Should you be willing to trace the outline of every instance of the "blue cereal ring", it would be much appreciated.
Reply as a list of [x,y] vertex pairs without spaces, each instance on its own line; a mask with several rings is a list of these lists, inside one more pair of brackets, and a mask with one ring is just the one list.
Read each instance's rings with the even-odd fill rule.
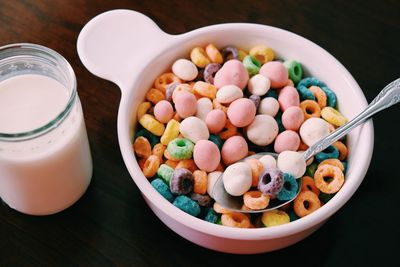
[[294,198],[295,198],[296,195],[298,190],[298,184],[294,176],[287,173],[283,173],[284,183],[282,188],[280,192],[278,193],[277,198],[282,201],[290,200]]
[[220,150],[222,149],[223,143],[222,139],[217,135],[211,134],[210,135],[208,139],[210,141],[217,145],[217,146],[219,149]]
[[167,148],[168,151],[172,157],[181,160],[186,159],[190,159],[192,156],[194,148],[194,144],[188,139],[184,138],[176,138],[174,139],[168,143]]
[[278,94],[276,90],[271,89],[266,93],[265,97],[272,97],[276,99],[278,99]]
[[323,90],[327,97],[327,105],[331,107],[336,108],[337,104],[337,98],[334,92],[326,86],[321,86],[323,87],[319,87]]
[[184,195],[179,195],[181,196],[176,197],[174,201],[173,200],[173,205],[185,212],[193,216],[198,216],[200,213],[201,212],[200,207],[197,203],[188,197]]
[[308,77],[303,79],[302,79],[297,86],[297,89],[299,93],[301,101],[309,99],[310,100],[316,100],[315,97],[312,92],[307,89],[311,86],[317,86],[321,88],[323,90],[327,97],[327,105],[331,107],[336,108],[337,103],[337,99],[335,94],[332,90],[327,87],[325,83],[314,77]]
[[174,201],[174,197],[171,192],[169,188],[162,179],[159,178],[152,180],[151,184],[162,196],[170,202],[172,202]]
[[333,146],[329,146],[324,150],[316,154],[315,157],[316,162],[321,162],[327,159],[334,158],[336,158],[336,160],[339,156],[339,152],[337,148]]
[[219,218],[218,217],[217,213],[211,208],[209,208],[206,213],[205,218],[204,216],[204,220],[211,223],[216,224]]

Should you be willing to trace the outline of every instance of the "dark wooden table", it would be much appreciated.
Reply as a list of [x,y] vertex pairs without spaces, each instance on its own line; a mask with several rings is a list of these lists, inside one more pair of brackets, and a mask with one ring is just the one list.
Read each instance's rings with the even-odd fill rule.
[[400,76],[400,1],[253,1],[140,1],[118,0],[111,1],[93,0],[33,0],[27,1],[0,0],[0,45],[21,42],[30,42],[45,45],[64,55],[74,68],[78,82],[78,90],[83,106],[94,163],[94,172],[92,182],[86,194],[72,207],[56,215],[41,217],[26,216],[10,209],[5,205],[0,205],[0,266],[236,266],[284,264],[293,265],[298,264],[316,266],[390,266],[399,265],[398,242],[400,235],[399,195],[400,189],[399,159],[400,145],[397,141],[400,109],[395,107],[375,117],[375,146],[374,155],[367,175],[359,189],[347,204],[328,221],[322,228],[305,240],[288,248],[272,253],[248,256],[222,254],[199,247],[183,239],[163,225],[144,203],[123,162],[118,145],[116,127],[117,110],[121,94],[115,84],[93,77],[82,65],[76,51],[76,41],[81,28],[94,16],[110,9],[123,8],[136,10],[150,16],[165,32],[177,34],[208,25],[227,22],[252,22],[280,27],[301,35],[315,42],[333,54],[353,74],[370,102],[383,86]]

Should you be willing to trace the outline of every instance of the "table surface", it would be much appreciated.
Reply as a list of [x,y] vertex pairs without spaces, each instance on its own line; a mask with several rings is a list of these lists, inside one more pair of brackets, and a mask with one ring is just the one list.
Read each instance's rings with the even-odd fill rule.
[[241,266],[249,264],[268,264],[278,261],[282,264],[306,263],[313,266],[382,265],[394,265],[398,260],[398,245],[394,246],[400,238],[398,206],[400,202],[397,196],[400,183],[398,165],[400,146],[395,129],[399,122],[400,110],[398,106],[379,114],[374,118],[375,136],[374,154],[367,175],[356,193],[323,227],[306,239],[290,247],[275,252],[256,255],[232,255],[215,252],[195,245],[177,235],[163,224],[146,205],[125,167],[118,145],[116,125],[120,93],[116,85],[96,77],[87,71],[80,61],[76,51],[76,40],[81,29],[91,18],[105,11],[118,8],[132,9],[143,13],[151,18],[165,31],[172,34],[180,34],[203,26],[228,22],[249,22],[276,26],[301,35],[320,45],[332,54],[350,71],[361,87],[369,103],[386,84],[399,77],[400,55],[399,42],[400,24],[400,1],[345,1],[221,1],[181,1],[177,0],[143,1],[116,0],[112,1],[92,0],[81,1],[47,0],[1,0],[0,5],[0,46],[11,43],[28,42],[45,45],[61,53],[71,64],[77,76],[79,95],[83,106],[94,164],[94,172],[91,184],[87,192],[76,204],[64,211],[52,216],[38,217],[23,215],[4,205],[0,205],[0,266]]

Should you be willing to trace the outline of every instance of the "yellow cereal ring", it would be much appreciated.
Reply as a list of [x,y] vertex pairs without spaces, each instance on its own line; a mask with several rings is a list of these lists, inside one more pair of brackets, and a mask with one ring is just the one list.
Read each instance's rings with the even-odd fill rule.
[[348,152],[347,146],[342,142],[341,141],[337,141],[332,144],[332,145],[338,149],[339,153],[339,158],[337,158],[341,161],[345,160],[347,158]]
[[300,103],[300,107],[302,110],[303,111],[305,120],[310,119],[308,118],[314,117],[319,118],[321,113],[321,111],[320,107],[316,101],[310,100],[305,100]]
[[194,171],[198,169],[193,159],[183,159],[185,160],[180,160],[175,169],[183,168],[187,169],[193,173]]
[[320,191],[324,193],[331,194],[338,192],[344,183],[344,175],[340,168],[332,165],[325,164],[318,167],[314,175],[314,181],[316,186]]
[[216,109],[220,109],[226,113],[227,113],[228,107],[225,106],[218,102],[216,98],[215,99],[214,98],[212,102],[213,104],[213,108]]
[[157,156],[157,158],[158,156],[160,160],[160,164],[162,161],[164,152],[166,148],[166,145],[164,145],[160,143],[159,143],[155,145],[154,146],[152,150],[152,154]]
[[147,113],[147,112],[151,107],[152,106],[150,102],[143,102],[141,103],[140,103],[137,109],[137,119],[139,120],[143,115]]
[[201,194],[203,195],[207,193],[208,177],[207,173],[204,171],[200,170],[196,170],[193,172],[194,182],[194,190],[193,188],[194,193]]
[[146,178],[150,178],[154,176],[159,168],[160,162],[158,157],[154,155],[150,155],[146,160],[143,167],[143,173]]
[[225,214],[229,213],[232,211],[230,210],[225,208],[218,203],[216,202],[215,203],[214,201],[213,208],[216,213]]
[[169,142],[178,137],[179,133],[180,124],[177,120],[173,119],[168,122],[164,132],[160,139],[161,144],[167,146]]
[[328,107],[323,108],[321,112],[321,117],[327,121],[335,126],[339,127],[343,125],[347,122],[347,120],[340,112],[333,108],[328,106]]
[[252,47],[249,52],[249,54],[257,59],[261,64],[265,64],[267,62],[271,61],[275,58],[275,54],[273,50],[270,48],[264,45],[259,45]]
[[238,60],[243,61],[243,60],[248,54],[247,52],[241,49],[238,49]]
[[271,210],[263,213],[261,219],[265,227],[269,227],[276,226],[288,223],[290,222],[290,218],[288,214],[284,211],[276,209],[275,210]]
[[320,208],[321,204],[321,203],[318,197],[314,192],[307,190],[305,191],[301,191],[294,201],[293,205],[293,209],[296,215],[300,217],[303,217],[313,212],[319,208]]
[[320,87],[316,86],[310,86],[309,89],[312,92],[316,99],[318,104],[322,110],[327,104],[327,98],[326,94]]
[[210,59],[208,58],[206,53],[204,49],[200,47],[196,47],[194,48],[193,48],[190,54],[191,61],[198,67],[200,68],[204,68],[210,63]]
[[242,213],[236,212],[232,212],[223,214],[222,213],[221,220],[222,225],[231,227],[242,228],[250,228],[251,225],[249,217]]
[[165,128],[164,125],[155,119],[154,116],[148,114],[144,114],[139,120],[139,122],[145,129],[149,131],[153,134],[157,136],[161,136],[163,133]]
[[146,94],[146,99],[154,104],[156,104],[162,100],[165,100],[165,95],[162,91],[158,89],[152,88]]
[[342,172],[343,170],[344,172],[344,167],[342,162],[338,159],[334,158],[331,158],[324,160],[320,163],[319,163],[318,167],[323,165],[326,164],[335,166],[340,168]]
[[212,44],[208,44],[205,49],[205,51],[208,57],[211,61],[213,63],[221,64],[223,63],[223,59],[222,55],[218,49]]
[[211,99],[212,100],[216,98],[217,88],[213,85],[209,83],[201,81],[199,81],[195,83],[193,87],[195,93],[202,97],[206,97]]
[[167,86],[173,83],[182,83],[182,82],[177,76],[170,72],[171,73],[164,73],[157,78],[156,79],[154,83],[154,87],[160,90],[164,93],[166,92],[166,90]]
[[265,209],[269,204],[270,198],[268,195],[266,195],[259,191],[248,191],[243,195],[243,199],[245,206],[253,210]]
[[151,154],[151,146],[149,141],[145,137],[141,136],[140,136],[135,139],[133,146],[135,152],[138,157],[145,158],[149,157]]

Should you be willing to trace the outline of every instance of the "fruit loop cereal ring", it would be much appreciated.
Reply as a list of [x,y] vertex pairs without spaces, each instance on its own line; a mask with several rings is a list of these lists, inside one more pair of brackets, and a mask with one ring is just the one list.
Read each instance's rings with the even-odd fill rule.
[[239,53],[237,48],[232,46],[226,46],[228,47],[224,47],[221,52],[222,52],[223,60],[226,61],[232,59],[239,59]]
[[196,47],[194,48],[193,48],[190,54],[191,61],[198,67],[201,68],[205,68],[210,62],[209,58],[208,58],[206,53],[204,49],[200,47]]
[[143,115],[147,113],[147,112],[151,107],[151,103],[149,102],[143,102],[141,103],[140,103],[137,109],[137,119],[139,120]]
[[209,208],[209,210],[208,208],[205,216],[204,219],[206,221],[214,224],[217,223],[218,219],[218,217],[215,211],[211,208]]
[[164,152],[166,148],[166,146],[160,143],[159,143],[155,145],[152,150],[152,154],[158,157],[159,157],[161,163],[164,153]]
[[152,147],[158,143],[160,142],[160,138],[156,136],[150,132],[145,129],[141,129],[135,133],[134,137],[136,138],[140,136],[143,136],[147,138],[150,143]]
[[175,138],[175,139],[169,142],[167,148],[167,150],[172,157],[176,159],[182,160],[183,159],[189,159],[191,158],[193,153],[194,145],[191,141],[185,138]]
[[259,160],[255,158],[248,158],[250,159],[246,159],[245,162],[246,163],[251,167],[252,175],[252,185],[253,187],[257,186],[259,179],[260,174],[263,172],[264,168],[264,167],[260,160]]
[[168,185],[172,177],[174,170],[174,169],[169,166],[165,164],[161,164],[158,169],[157,171],[157,175],[163,179]]
[[337,158],[336,159],[339,157],[339,152],[337,148],[335,146],[331,145],[324,150],[316,154],[315,157],[316,162],[321,162],[327,159],[333,158]]
[[339,160],[335,158],[332,158],[324,160],[320,163],[319,163],[318,167],[323,165],[326,164],[335,166],[340,168],[342,172],[343,170],[344,172],[344,167],[343,163]]
[[317,102],[321,109],[323,109],[327,104],[327,97],[325,93],[320,87],[316,86],[311,86],[309,89],[313,94],[315,97]]
[[247,55],[243,60],[243,64],[247,70],[250,76],[252,76],[258,74],[261,67],[261,65],[259,61],[254,57],[250,55]]
[[144,169],[144,165],[147,159],[148,158],[141,158],[138,160],[138,164],[141,170],[143,170]]
[[341,168],[331,165],[330,165],[324,164],[326,165],[319,166],[314,175],[314,181],[316,186],[320,191],[324,193],[331,194],[338,192],[344,183],[344,177],[343,172],[339,169]]
[[213,99],[213,108],[215,109],[219,109],[225,112],[226,113],[227,113],[228,107],[227,107],[223,105],[219,102],[218,103],[217,99]]
[[223,140],[226,140],[231,137],[236,135],[237,133],[237,127],[232,124],[228,118],[226,121],[226,125],[225,125],[223,130],[219,133],[219,137]]
[[253,102],[256,107],[256,109],[258,109],[261,101],[261,97],[257,95],[252,94],[252,95],[249,96],[249,99]]
[[181,196],[176,197],[174,201],[173,200],[173,205],[177,207],[183,211],[195,217],[199,215],[201,211],[200,208],[200,206],[194,201],[188,197],[183,195],[179,195]]
[[313,177],[316,170],[318,166],[319,165],[315,162],[311,163],[311,164],[307,166],[306,171],[304,174],[306,176],[308,176]]
[[321,117],[327,121],[335,126],[339,127],[343,125],[347,122],[347,120],[340,112],[335,109],[331,107],[326,107],[322,109],[321,113]]
[[150,155],[146,160],[143,167],[143,173],[146,178],[150,178],[154,176],[156,174],[160,164],[160,161],[158,157],[154,155]]
[[177,121],[173,119],[168,122],[164,132],[162,136],[161,137],[160,142],[164,145],[168,145],[170,141],[171,141],[176,138],[179,134],[180,123]]
[[223,58],[219,50],[212,44],[208,44],[205,49],[206,53],[208,57],[211,61],[213,63],[221,64],[223,62]]
[[[168,158],[165,162],[165,164],[174,169],[175,169],[177,165],[179,162],[180,161],[176,161],[169,159]],[[166,149],[165,151],[167,151]]]
[[348,154],[348,150],[346,146],[343,142],[339,141],[337,141],[332,144],[332,146],[333,146],[337,148],[339,152],[339,157],[337,158],[341,161],[345,160],[346,159]]
[[216,212],[220,214],[226,214],[231,212],[231,210],[225,208],[218,203],[216,202],[214,202],[213,207],[213,208],[215,211]]
[[146,99],[154,104],[156,104],[162,100],[165,100],[165,96],[163,92],[162,91],[158,89],[152,88],[146,94]]
[[282,172],[275,168],[266,168],[262,174],[261,173],[260,178],[258,184],[258,190],[262,192],[262,193],[270,196],[275,197],[283,187],[284,181]]
[[308,77],[301,80],[298,85],[297,88],[299,91],[300,96],[302,100],[305,99],[315,100],[315,98],[313,94],[307,89],[311,86],[317,86],[321,88],[325,93],[327,97],[327,105],[331,107],[336,107],[337,101],[336,95],[334,94],[332,90],[331,90],[322,82],[318,79],[314,77]]
[[261,220],[265,227],[269,227],[276,226],[288,223],[290,222],[290,218],[288,214],[285,212],[281,210],[276,210],[278,209],[274,210],[271,210],[263,213],[261,219]]
[[154,84],[155,88],[160,90],[165,93],[168,86],[169,85],[173,83],[177,83],[179,84],[183,82],[177,77],[177,76],[172,73],[164,73],[158,77],[155,81]]
[[175,168],[175,169],[184,168],[190,170],[192,172],[193,172],[198,169],[197,168],[196,164],[195,164],[193,159],[183,159],[185,160],[180,160],[176,167]]
[[264,64],[274,59],[275,55],[272,49],[264,45],[258,45],[253,47],[252,47],[249,52],[249,54],[255,58],[262,64]]
[[[210,83],[201,81],[199,81],[195,83],[193,87],[194,92],[201,96],[202,97],[206,97],[211,99],[211,100],[215,98],[216,97],[217,89],[217,88]],[[210,63],[208,66],[211,65]]]
[[170,183],[170,189],[173,194],[180,195],[188,194],[189,193],[193,190],[194,180],[193,174],[189,170],[184,168],[179,168],[181,169],[175,169],[171,178]]
[[214,84],[214,78],[215,74],[221,67],[221,65],[216,63],[211,63],[207,65],[204,70],[204,74],[203,72],[205,82],[209,83],[210,84]]
[[145,137],[141,136],[139,136],[139,137],[135,139],[133,146],[135,152],[138,157],[145,158],[149,157],[152,153],[151,146],[149,142]]
[[312,117],[314,117],[319,118],[320,116],[321,111],[320,107],[316,101],[310,100],[305,100],[300,103],[300,107],[302,110],[304,114],[304,119],[306,120]]
[[294,198],[296,196],[298,189],[298,184],[294,176],[287,173],[283,173],[283,175],[284,181],[283,186],[279,193],[277,194],[277,198],[282,201],[290,200]]
[[198,194],[202,194],[203,195],[207,193],[208,177],[206,171],[196,170],[193,172],[194,182],[194,187],[193,192]]
[[287,68],[289,74],[289,78],[294,82],[292,83],[297,83],[301,80],[303,73],[303,71],[300,63],[294,60],[288,60],[284,62],[284,66]]
[[296,215],[300,217],[303,217],[313,212],[322,206],[318,197],[314,192],[310,191],[301,191],[294,201],[293,208]]
[[199,194],[195,193],[191,193],[190,196],[191,199],[197,202],[199,206],[204,207],[209,207],[213,204],[213,200],[210,196],[206,195]]
[[314,179],[312,177],[308,176],[303,176],[302,179],[302,184],[301,191],[310,191],[314,192],[318,197],[320,193],[320,192],[318,188],[315,185]]
[[165,129],[164,125],[156,120],[153,115],[145,114],[140,118],[139,122],[144,128],[153,134],[157,136],[161,136],[163,133]]
[[231,213],[222,214],[221,219],[222,225],[231,227],[242,228],[250,228],[250,224],[251,225],[249,217],[242,213],[236,212],[229,212]]
[[265,209],[268,205],[270,200],[269,196],[264,194],[259,191],[248,191],[243,195],[243,199],[245,206],[253,210]]
[[157,178],[152,181],[151,184],[155,190],[159,192],[162,196],[170,202],[172,202],[174,201],[174,197],[169,189],[169,187],[161,179]]
[[174,91],[179,84],[180,83],[173,83],[169,84],[166,88],[166,100],[171,102],[172,100],[172,96]]

